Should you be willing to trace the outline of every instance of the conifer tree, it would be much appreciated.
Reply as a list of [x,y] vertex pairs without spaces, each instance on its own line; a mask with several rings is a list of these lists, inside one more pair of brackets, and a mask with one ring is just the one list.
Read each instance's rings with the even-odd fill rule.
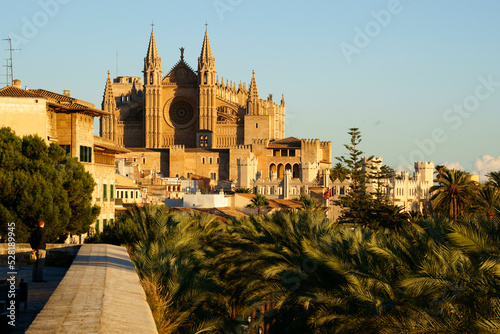
[[350,180],[349,190],[346,195],[339,197],[341,198],[333,203],[343,208],[342,216],[339,218],[339,222],[346,223],[366,223],[367,212],[372,208],[373,201],[371,196],[367,189],[367,184],[370,180],[366,170],[367,164],[372,163],[373,157],[363,158],[363,152],[357,148],[361,142],[361,134],[358,128],[350,128],[348,132],[351,137],[350,144],[343,145],[348,151],[348,155],[335,158],[347,167],[348,173],[346,179]]
[[53,143],[49,146],[38,136],[29,135],[22,138],[18,137],[8,128],[0,128],[0,233],[6,233],[8,223],[15,223],[16,242],[26,242],[31,232],[36,226],[37,221],[40,217],[46,221],[47,242],[53,242],[69,233],[78,234],[86,232],[99,212],[99,207],[91,205],[91,198],[95,183],[92,177],[77,160],[67,155],[59,145]]

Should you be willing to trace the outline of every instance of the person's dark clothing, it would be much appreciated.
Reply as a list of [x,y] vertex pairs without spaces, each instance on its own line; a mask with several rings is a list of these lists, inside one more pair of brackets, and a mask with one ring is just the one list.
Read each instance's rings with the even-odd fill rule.
[[30,244],[32,249],[39,250],[46,250],[45,229],[41,227],[38,227],[37,229],[32,232],[30,239]]
[[37,259],[33,264],[32,275],[32,282],[45,282],[43,278],[43,271],[45,260],[46,254],[46,250],[45,231],[43,227],[39,227],[33,231],[30,237],[30,244],[32,249],[36,251]]

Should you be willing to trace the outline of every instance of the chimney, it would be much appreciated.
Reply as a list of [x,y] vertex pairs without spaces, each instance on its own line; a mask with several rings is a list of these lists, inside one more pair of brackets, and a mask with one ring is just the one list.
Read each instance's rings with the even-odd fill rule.
[[69,97],[70,97],[70,90],[63,90],[63,95]]
[[21,89],[21,80],[17,79],[13,80],[13,87]]

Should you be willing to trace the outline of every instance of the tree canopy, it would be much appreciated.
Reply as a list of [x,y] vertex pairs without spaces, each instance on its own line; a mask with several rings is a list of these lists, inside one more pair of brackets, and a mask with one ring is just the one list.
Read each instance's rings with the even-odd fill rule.
[[47,242],[54,242],[69,233],[78,234],[87,232],[90,225],[98,215],[100,208],[91,204],[92,193],[95,185],[93,178],[79,162],[67,155],[59,145],[53,143],[49,146],[38,136],[30,135],[20,138],[8,128],[0,128],[0,199],[0,233],[6,233],[8,223],[15,222],[16,242],[26,242],[31,232],[36,226],[38,218],[46,220]]

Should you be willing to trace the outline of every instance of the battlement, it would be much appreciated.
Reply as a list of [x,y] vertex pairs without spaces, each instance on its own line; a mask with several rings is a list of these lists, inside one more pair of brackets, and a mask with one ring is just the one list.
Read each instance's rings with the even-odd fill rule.
[[230,148],[233,149],[247,150],[251,150],[252,146],[250,145],[237,145],[233,147]]
[[306,163],[301,163],[300,166],[303,169],[317,169],[319,168],[319,164],[316,162],[304,162]]
[[135,83],[136,84],[141,86],[142,88],[143,83],[141,78],[140,77],[130,76],[120,76],[113,79],[113,81],[114,84],[127,84],[131,85]]
[[237,158],[237,165],[245,166],[246,165],[253,165],[253,164],[257,165],[257,158],[253,157],[251,158]]
[[320,140],[318,139],[301,139],[301,141],[303,145],[306,144],[310,144],[308,145],[315,144],[320,144]]
[[185,149],[185,145],[172,145],[171,147],[170,145],[170,150],[183,150]]
[[268,146],[269,144],[269,139],[253,139],[253,144],[257,145],[261,145]]
[[433,161],[426,162],[428,161],[416,161],[415,160],[414,165],[415,170],[426,169],[431,169],[433,170],[435,166]]

